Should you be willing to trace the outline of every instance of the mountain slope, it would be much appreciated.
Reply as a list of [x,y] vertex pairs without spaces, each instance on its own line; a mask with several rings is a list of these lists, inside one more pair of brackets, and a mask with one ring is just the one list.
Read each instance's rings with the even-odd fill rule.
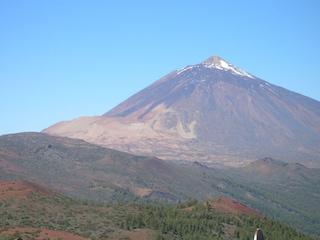
[[[25,180],[43,184],[51,188],[77,198],[103,202],[128,202],[138,200],[139,196],[146,200],[160,200],[165,202],[174,203],[192,198],[198,195],[199,199],[212,198],[218,195],[218,191],[212,190],[211,186],[205,183],[198,182],[196,176],[185,174],[185,170],[175,165],[153,157],[137,156],[91,144],[77,139],[70,139],[62,137],[56,137],[41,133],[20,133],[0,136],[0,180]],[[205,196],[203,191],[209,192]]]
[[91,142],[123,151],[146,155],[152,155],[171,160],[186,160],[238,166],[258,158],[270,156],[288,161],[301,161],[310,166],[319,166],[320,150],[320,103],[312,99],[266,82],[238,68],[218,57],[211,57],[202,63],[184,68],[170,73],[134,95],[100,117],[83,117],[71,121],[58,123],[44,130],[45,133],[82,139]]

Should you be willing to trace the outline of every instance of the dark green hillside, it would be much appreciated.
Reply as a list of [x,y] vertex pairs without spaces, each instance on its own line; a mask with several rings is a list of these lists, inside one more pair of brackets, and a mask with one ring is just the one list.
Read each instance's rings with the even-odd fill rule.
[[239,176],[234,176],[234,179],[241,179],[244,186],[251,193],[250,198],[243,197],[244,202],[273,218],[277,219],[290,225],[313,234],[320,236],[320,229],[314,226],[314,223],[320,224],[320,211],[319,207],[320,195],[320,175],[318,171],[314,169],[310,169],[298,163],[286,163],[269,158],[264,158],[256,161],[243,169],[238,170]]
[[[0,182],[0,240],[6,240],[18,236],[24,239],[37,239],[39,233],[44,229],[48,229],[70,233],[87,238],[96,239],[218,239],[251,239],[256,228],[260,227],[264,232],[266,239],[312,239],[278,222],[265,218],[247,214],[241,215],[222,213],[209,202],[199,203],[195,200],[172,206],[137,204],[107,206],[102,204],[98,205],[88,202],[76,201],[52,191],[39,185],[26,182],[10,181],[12,182]],[[8,234],[9,229],[17,227],[22,228],[35,228],[40,230],[30,236],[30,231]],[[140,232],[140,238],[135,237],[136,232]]]
[[[287,169],[283,169],[277,178],[272,181],[258,176],[254,169],[252,172],[242,169],[222,170],[218,171],[198,164],[192,166],[202,172],[201,181],[206,182],[214,189],[220,192],[221,196],[228,196],[239,201],[271,218],[276,219],[304,232],[320,237],[320,231],[319,227],[320,221],[320,212],[319,208],[320,196],[320,174],[312,169],[303,169],[308,173],[304,175],[298,171],[292,171],[291,166]],[[284,174],[289,174],[290,178],[282,180]],[[186,166],[181,166],[185,168],[185,172],[189,174],[190,169]],[[195,169],[190,174],[195,174]],[[286,163],[280,163],[286,165]]]
[[183,204],[169,207],[145,205],[136,205],[134,213],[128,213],[124,219],[118,224],[126,229],[131,230],[138,228],[151,228],[161,233],[157,239],[164,239],[168,240],[181,239],[197,239],[201,240],[218,239],[252,239],[254,233],[257,228],[263,229],[264,235],[266,240],[272,239],[283,240],[294,239],[299,240],[312,238],[298,232],[292,228],[280,223],[264,217],[260,217],[246,214],[237,215],[227,214],[222,214],[216,209],[212,208],[209,202],[203,203],[198,203],[195,201],[190,201]]

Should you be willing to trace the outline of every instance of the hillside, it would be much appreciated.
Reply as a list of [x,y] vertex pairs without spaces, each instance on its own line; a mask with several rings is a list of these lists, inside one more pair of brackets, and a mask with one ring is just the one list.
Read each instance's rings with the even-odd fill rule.
[[193,180],[184,175],[182,171],[162,160],[152,157],[147,157],[137,156],[105,148],[78,140],[59,137],[53,137],[45,134],[37,133],[23,133],[19,134],[0,136],[0,179],[4,180],[13,179],[29,180],[40,183],[74,197],[99,201],[117,202],[118,201],[130,201],[136,198],[135,194],[139,189],[153,192],[148,198],[155,199],[160,197],[162,201],[177,202],[181,200],[180,197],[166,191],[166,184],[162,182],[164,178],[166,182],[176,182],[179,178],[182,183],[180,186],[181,190],[187,191],[188,186],[194,186]]
[[265,158],[259,159],[244,167],[242,169],[251,179],[255,181],[266,182],[271,182],[284,183],[289,180],[292,182],[298,182],[302,183],[306,179],[311,182],[312,182],[316,185],[320,184],[319,179],[319,174],[315,169],[311,169],[299,163],[287,163],[268,157],[270,158]]
[[[75,240],[94,239],[107,239],[107,235],[116,239],[120,239],[124,236],[130,236],[131,239],[153,239],[147,236],[155,236],[155,232],[151,230],[143,230],[138,234],[136,231],[131,233],[120,229],[115,223],[125,216],[126,210],[130,207],[112,207],[105,205],[97,205],[82,201],[76,201],[55,192],[47,188],[37,184],[21,181],[8,181],[4,182],[0,182],[0,223],[0,239],[14,239],[11,237],[22,237],[22,239],[36,239],[40,240],[57,239],[71,239]],[[123,233],[118,233],[115,231],[120,231]],[[136,236],[141,236],[144,236],[140,238]]]
[[61,122],[47,128],[44,132],[53,135],[63,136],[81,139],[104,146],[135,154],[155,156],[168,160],[204,162],[213,165],[243,166],[257,159],[268,156],[288,162],[299,162],[311,167],[320,165],[320,102],[272,84],[236,67],[219,57],[214,56],[198,64],[189,66],[182,69],[173,71],[146,87],[101,116],[91,117],[82,117],[69,121]]
[[170,163],[154,157],[138,156],[105,148],[85,142],[81,140],[56,137],[41,133],[21,133],[16,134],[0,136],[0,180],[4,181],[13,180],[21,180],[37,183],[76,199],[83,201],[92,201],[96,203],[114,204],[134,202],[138,203],[156,203],[175,204],[192,199],[199,201],[205,201],[221,197],[228,197],[244,204],[267,216],[280,221],[308,233],[320,236],[320,232],[317,227],[320,221],[320,213],[318,207],[320,192],[319,193],[320,172],[297,164],[283,162],[268,158],[258,160],[244,168],[228,169],[212,168],[198,162],[179,164]]
[[[230,199],[220,199],[199,203],[192,201],[174,206],[146,205],[133,204],[112,206],[92,204],[88,202],[81,202],[70,199],[40,185],[32,183],[19,181],[0,182],[0,240],[17,238],[45,240],[52,239],[72,239],[76,240],[93,239],[130,239],[134,240],[163,239],[241,239],[245,237],[251,237],[258,225],[263,228],[265,236],[275,239],[284,239],[288,237],[292,239],[312,239],[280,223],[264,217],[255,211]],[[157,222],[166,224],[161,226]]]

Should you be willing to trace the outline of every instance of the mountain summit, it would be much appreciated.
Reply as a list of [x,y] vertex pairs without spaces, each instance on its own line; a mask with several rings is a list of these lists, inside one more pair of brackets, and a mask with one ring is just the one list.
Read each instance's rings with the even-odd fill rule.
[[199,64],[188,66],[182,69],[173,71],[132,96],[100,117],[84,117],[54,125],[43,131],[50,134],[78,138],[91,142],[136,154],[153,155],[170,160],[179,160],[194,161],[237,166],[256,159],[268,156],[276,158],[280,158],[284,161],[298,161],[313,165],[319,165],[320,151],[320,102],[274,85],[262,80],[216,56],[213,56]]
[[238,68],[227,62],[221,58],[217,56],[212,56],[202,63],[205,67],[210,68],[214,68],[226,71],[231,71],[231,73],[241,75],[239,76],[244,76],[252,78],[254,78],[255,77],[239,68]]
[[[143,106],[149,105],[151,101],[152,103],[148,109],[149,112],[154,107],[159,105],[160,103],[164,103],[168,106],[173,104],[173,102],[184,100],[180,98],[183,96],[186,98],[192,97],[193,102],[199,102],[199,99],[193,99],[194,95],[208,97],[211,95],[213,86],[211,85],[223,80],[231,81],[236,77],[240,77],[243,79],[255,79],[254,76],[234,66],[221,58],[217,56],[212,56],[205,61],[199,64],[191,66],[187,66],[180,70],[174,71],[138,93],[104,115],[102,116],[124,117],[135,111]],[[191,111],[198,110],[195,108],[191,109]],[[139,114],[139,118],[144,117]]]

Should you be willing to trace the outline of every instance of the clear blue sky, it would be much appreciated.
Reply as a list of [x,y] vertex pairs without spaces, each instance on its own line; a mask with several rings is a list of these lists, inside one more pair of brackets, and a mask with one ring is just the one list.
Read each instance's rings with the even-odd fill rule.
[[320,0],[258,0],[182,0],[141,1],[121,0],[88,1],[74,0],[0,0],[0,76],[1,90],[0,135],[4,134],[28,131],[40,131],[53,124],[63,120],[70,120],[77,117],[101,115],[129,97],[171,71],[202,62],[212,55],[216,55],[264,80],[320,101]]

